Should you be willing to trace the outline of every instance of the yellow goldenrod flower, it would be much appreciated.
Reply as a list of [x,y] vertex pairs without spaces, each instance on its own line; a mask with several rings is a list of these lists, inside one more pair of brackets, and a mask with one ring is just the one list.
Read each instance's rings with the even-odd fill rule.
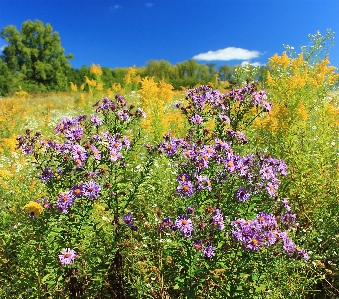
[[101,74],[102,76],[102,70],[99,64],[97,65],[96,66],[93,62],[90,68],[90,73],[92,73],[100,76]]

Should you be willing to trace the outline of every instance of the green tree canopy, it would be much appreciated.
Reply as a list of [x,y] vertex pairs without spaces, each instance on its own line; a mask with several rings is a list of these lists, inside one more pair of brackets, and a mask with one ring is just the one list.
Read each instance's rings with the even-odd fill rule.
[[20,31],[17,30],[15,26],[11,25],[2,28],[0,35],[7,43],[3,51],[2,59],[7,65],[8,69],[17,74],[19,73],[24,76],[24,81],[29,85],[39,85],[39,89],[52,90],[63,90],[68,87],[67,73],[71,67],[68,60],[73,58],[72,54],[65,55],[64,50],[61,45],[60,38],[58,32],[53,32],[52,26],[47,23],[45,27],[42,21],[37,20],[33,21],[28,20],[23,23]]

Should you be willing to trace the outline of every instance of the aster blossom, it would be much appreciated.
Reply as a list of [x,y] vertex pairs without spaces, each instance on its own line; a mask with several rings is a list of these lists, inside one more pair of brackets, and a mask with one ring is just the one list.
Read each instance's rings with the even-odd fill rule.
[[67,249],[63,249],[58,256],[59,258],[60,263],[62,266],[69,265],[73,264],[74,261],[78,256],[75,251],[69,248],[65,248]]

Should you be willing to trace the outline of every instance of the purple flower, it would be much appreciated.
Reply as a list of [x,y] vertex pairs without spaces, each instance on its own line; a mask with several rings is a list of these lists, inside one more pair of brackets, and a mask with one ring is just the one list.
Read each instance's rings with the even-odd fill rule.
[[121,120],[124,121],[128,120],[130,118],[128,112],[127,114],[126,110],[120,110],[119,112],[118,110],[118,115]]
[[102,126],[102,122],[101,118],[100,118],[97,116],[92,114],[90,117],[91,121],[94,126],[99,127],[101,124]]
[[138,114],[144,118],[146,118],[146,114],[142,108],[138,108],[137,111]]
[[177,217],[175,223],[175,227],[180,230],[179,231],[185,235],[185,237],[189,237],[192,235],[193,229],[193,224],[190,218],[189,218],[185,215],[181,215]]
[[69,213],[67,209],[74,203],[75,198],[72,191],[66,191],[68,192],[63,192],[59,193],[59,194],[56,205],[61,212],[61,213],[65,214]]
[[194,240],[193,242],[193,246],[195,250],[199,251],[201,250],[203,246],[202,247],[202,242],[199,240]]
[[62,250],[60,255],[58,256],[61,264],[63,266],[67,265],[71,265],[78,256],[75,251],[70,249],[71,248],[67,248]]
[[201,190],[208,189],[210,191],[212,190],[211,183],[206,174],[205,176],[196,175],[196,180],[197,178],[196,184],[196,188],[197,190]]
[[110,157],[111,161],[115,162],[123,157],[123,155],[119,152],[116,151],[112,149],[110,152]]
[[214,214],[211,220],[212,224],[217,225],[219,229],[220,230],[224,230],[225,227],[222,213],[221,212],[219,209],[215,209],[214,212]]
[[89,198],[90,199],[94,199],[98,197],[101,190],[100,186],[94,181],[88,181],[90,182],[86,182],[82,185],[83,195]]
[[246,202],[249,198],[251,195],[244,187],[240,187],[236,192],[236,198],[241,202]]
[[215,252],[214,252],[216,248],[211,245],[213,244],[209,243],[208,246],[207,245],[204,249],[204,252],[203,252],[205,256],[205,257],[210,258],[214,256],[215,254]]
[[71,153],[73,158],[76,163],[77,167],[82,167],[84,162],[87,160],[88,156],[88,154],[86,150],[81,146],[77,144],[76,144],[71,147]]
[[123,142],[126,148],[126,149],[130,149],[130,140],[127,136],[123,136]]
[[158,227],[158,231],[161,231],[167,228],[171,228],[172,224],[173,223],[171,218],[167,217],[163,219],[159,228]]
[[274,186],[270,181],[267,185],[266,190],[267,188],[268,194],[272,197],[274,197],[276,195],[277,189],[276,191],[276,186]]
[[203,123],[203,119],[199,114],[195,114],[195,115],[191,117],[190,121],[194,124],[198,124],[199,125]]
[[71,190],[74,197],[77,198],[81,197],[83,194],[83,189],[81,185],[76,185],[72,187]]
[[83,133],[83,127],[79,125],[77,125],[67,130],[64,134],[65,137],[72,141],[77,141],[81,140]]
[[131,212],[129,212],[123,216],[123,220],[128,226],[132,226],[134,224],[134,220],[133,220]]
[[43,198],[43,207],[46,209],[51,209],[53,206],[48,200],[47,198]]
[[191,179],[189,174],[187,173],[184,173],[180,174],[177,178],[177,182],[178,180],[179,184],[183,185],[187,184],[190,180]]
[[101,154],[97,147],[96,147],[93,145],[90,146],[92,152],[95,159],[100,160],[101,158]]
[[189,181],[186,182],[180,185],[176,188],[177,191],[180,196],[180,197],[184,197],[189,198],[194,194],[194,191],[193,184]]
[[55,176],[52,170],[51,170],[47,165],[41,174],[40,179],[45,182],[47,182],[52,178]]

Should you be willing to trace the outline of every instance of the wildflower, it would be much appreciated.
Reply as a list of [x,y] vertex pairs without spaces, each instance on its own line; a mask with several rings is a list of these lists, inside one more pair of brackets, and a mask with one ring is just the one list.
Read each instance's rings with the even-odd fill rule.
[[102,126],[102,122],[101,118],[100,118],[97,116],[92,114],[90,117],[91,121],[91,122],[94,126],[99,127],[101,124]]
[[86,182],[82,185],[83,195],[89,198],[89,199],[93,199],[98,198],[99,194],[101,190],[100,186],[94,181],[90,181]]
[[246,202],[249,198],[251,195],[244,187],[240,187],[236,192],[236,198],[241,202]]
[[74,203],[75,198],[72,191],[68,191],[66,192],[60,192],[56,204],[61,213],[65,214],[69,213],[67,209]]
[[67,248],[62,250],[60,255],[58,256],[61,264],[62,266],[69,265],[73,264],[74,261],[78,256],[75,251],[70,249],[71,248]]
[[94,156],[95,159],[100,160],[101,158],[101,154],[97,147],[96,147],[93,145],[90,146],[90,147]]
[[110,152],[110,157],[111,161],[116,162],[117,160],[122,158],[124,156],[121,153],[116,151],[112,149]]
[[193,224],[191,220],[191,219],[184,215],[179,215],[181,216],[178,216],[175,222],[175,227],[180,230],[179,231],[185,235],[185,237],[189,237],[192,235],[193,229]]
[[196,175],[197,182],[196,183],[196,189],[199,190],[203,190],[207,188],[210,192],[212,190],[211,183],[206,174],[205,176]]
[[184,197],[189,198],[194,194],[194,191],[193,184],[189,181],[186,182],[178,186],[176,190],[180,196],[180,197]]
[[167,217],[163,219],[159,228],[158,227],[158,231],[161,231],[167,228],[170,228],[172,224],[172,222],[171,218]]
[[211,220],[213,224],[218,226],[219,230],[224,230],[225,227],[224,224],[223,216],[220,210],[219,209],[215,209],[214,211],[214,215]]
[[76,125],[65,132],[64,135],[66,138],[72,141],[77,141],[81,140],[83,134],[83,130],[84,130],[82,126],[78,125]]
[[210,258],[215,255],[215,252],[214,252],[216,248],[211,245],[213,244],[209,243],[208,246],[207,245],[204,249],[204,252],[203,252],[205,256],[205,257]]
[[193,246],[195,250],[200,251],[202,248],[202,242],[199,240],[194,240],[193,242]]
[[71,189],[73,196],[77,198],[82,196],[83,192],[83,189],[81,185],[76,185],[71,188]]
[[42,173],[41,174],[40,179],[45,182],[47,182],[52,178],[55,176],[55,175],[51,169],[50,167],[46,166]]
[[195,114],[190,120],[193,124],[197,124],[199,125],[203,123],[203,119],[199,114]]
[[82,167],[84,162],[87,160],[88,156],[88,154],[86,150],[81,146],[77,144],[76,144],[71,147],[71,153],[73,158],[76,163],[77,167]]
[[141,117],[146,118],[146,114],[142,108],[138,108],[137,111],[137,115],[138,113]]
[[133,220],[131,212],[129,212],[123,216],[123,220],[128,227],[130,227],[131,230],[136,231],[137,231],[138,227],[134,225],[134,220]]
[[49,202],[47,198],[43,198],[43,207],[46,209],[51,209],[52,208],[52,204]]
[[30,216],[30,217],[35,218],[39,217],[42,213],[43,211],[43,207],[38,203],[34,201],[30,201],[30,202],[26,204],[23,208]]

